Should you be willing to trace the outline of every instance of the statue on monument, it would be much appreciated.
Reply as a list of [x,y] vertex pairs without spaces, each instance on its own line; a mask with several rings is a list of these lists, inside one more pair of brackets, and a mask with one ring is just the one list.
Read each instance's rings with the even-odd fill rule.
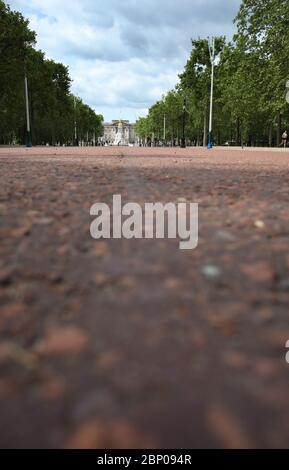
[[121,120],[118,121],[117,131],[113,145],[118,146],[127,145],[126,138],[125,140],[124,126],[124,122]]

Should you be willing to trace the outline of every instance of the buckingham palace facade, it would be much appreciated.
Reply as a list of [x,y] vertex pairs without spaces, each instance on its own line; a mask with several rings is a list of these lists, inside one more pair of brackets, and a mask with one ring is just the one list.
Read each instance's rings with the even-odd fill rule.
[[138,142],[138,140],[135,131],[135,124],[131,123],[127,120],[114,120],[110,123],[104,123],[104,131],[103,135],[100,139],[100,144],[113,145],[125,145],[134,144]]

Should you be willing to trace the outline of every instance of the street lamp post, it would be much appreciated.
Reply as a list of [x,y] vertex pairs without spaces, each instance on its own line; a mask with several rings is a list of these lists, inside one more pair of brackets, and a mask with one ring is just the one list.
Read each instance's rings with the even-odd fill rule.
[[211,84],[210,105],[210,109],[209,128],[208,150],[213,148],[212,123],[213,125],[213,103],[214,83],[214,77],[215,57],[215,38],[213,38],[212,41],[212,46],[208,41],[210,57],[211,65]]
[[163,135],[164,145],[166,141],[166,114],[164,114],[163,130]]
[[26,114],[26,147],[32,147],[31,134],[30,112],[29,106],[29,102],[28,83],[26,68],[25,71],[24,79],[25,85],[25,94]]
[[186,104],[186,99],[184,98],[183,108],[182,123],[182,135],[181,144],[181,148],[186,148],[185,130],[185,122]]
[[77,129],[76,111],[76,99],[74,95],[74,146],[78,146]]

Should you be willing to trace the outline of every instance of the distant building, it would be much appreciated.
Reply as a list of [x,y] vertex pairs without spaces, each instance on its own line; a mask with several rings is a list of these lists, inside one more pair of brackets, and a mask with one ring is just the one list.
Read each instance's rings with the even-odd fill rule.
[[127,145],[137,143],[138,139],[135,132],[135,124],[131,123],[127,120],[114,120],[110,123],[104,123],[104,133],[100,140],[101,143],[111,145]]

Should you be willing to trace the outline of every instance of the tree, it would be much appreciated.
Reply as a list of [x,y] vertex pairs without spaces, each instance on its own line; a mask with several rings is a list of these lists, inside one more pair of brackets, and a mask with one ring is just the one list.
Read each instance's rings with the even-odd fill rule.
[[80,139],[91,141],[97,139],[103,132],[103,117],[97,114],[79,99],[74,99],[70,92],[71,80],[68,69],[65,65],[46,59],[44,53],[35,49],[36,36],[34,32],[29,30],[29,24],[20,13],[13,11],[0,0],[0,103],[0,144],[6,144],[25,141],[25,123],[26,125],[24,86],[24,73],[26,72],[29,84],[29,95],[32,132],[34,144],[71,144],[74,140],[74,130],[75,120],[77,120]]
[[25,117],[22,111],[24,108],[24,59],[28,49],[35,44],[35,33],[29,30],[28,23],[20,13],[11,11],[9,7],[2,1],[0,0],[0,84],[0,142],[5,143],[12,141],[14,137],[18,134],[19,130],[24,127],[24,121]]
[[[179,76],[180,80],[179,89],[189,93],[191,96],[195,109],[197,112],[197,118],[199,122],[202,115],[203,117],[203,145],[205,146],[207,142],[207,129],[210,92],[211,70],[211,62],[208,39],[200,39],[192,40],[192,51],[190,57],[185,66],[184,72]],[[217,37],[215,41],[216,55],[220,54],[224,48],[225,42],[225,37]]]
[[238,29],[238,33],[236,36],[236,44],[242,42],[246,55],[254,57],[259,67],[255,67],[255,82],[257,82],[260,106],[260,109],[268,115],[267,124],[269,119],[270,130],[275,120],[277,134],[276,138],[278,143],[280,142],[281,122],[282,115],[288,117],[288,111],[284,97],[285,93],[285,84],[288,77],[289,63],[289,23],[288,19],[289,11],[289,4],[287,0],[264,0],[260,2],[256,0],[243,0],[236,21]]
[[[289,124],[289,108],[285,98],[287,82],[289,78],[289,0],[243,0],[236,20],[237,31],[232,41],[228,43],[224,37],[216,37],[216,51],[219,56],[216,69],[214,97],[214,140],[219,144],[229,141],[236,144],[261,145],[279,145],[282,126]],[[198,38],[192,41],[192,50],[183,72],[179,76],[180,80],[175,89],[150,108],[148,117],[154,130],[159,132],[161,112],[165,112],[168,117],[168,128],[173,136],[178,135],[179,131],[178,117],[183,98],[186,97],[188,116],[185,134],[189,140],[206,145],[211,65],[207,39]],[[274,128],[277,134],[274,139]]]

